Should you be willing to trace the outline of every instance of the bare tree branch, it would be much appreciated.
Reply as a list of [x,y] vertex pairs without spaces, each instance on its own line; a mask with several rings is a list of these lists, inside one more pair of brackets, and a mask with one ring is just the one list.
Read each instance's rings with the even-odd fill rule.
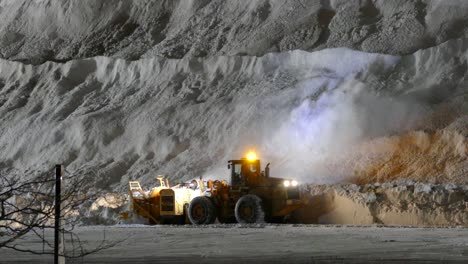
[[[53,241],[49,241],[44,236],[44,230],[54,230],[55,195],[54,186],[55,188],[54,169],[43,173],[39,173],[34,177],[16,174],[0,173],[0,248],[4,248],[11,249],[16,251],[40,255],[46,254],[54,254],[53,247]],[[105,231],[103,240],[97,246],[90,249],[85,248],[84,245],[77,234],[73,232],[75,226],[79,220],[77,216],[79,210],[84,204],[94,200],[97,198],[96,192],[90,192],[88,186],[90,184],[81,177],[73,175],[67,171],[67,175],[63,176],[62,194],[60,203],[61,205],[62,234],[70,237],[71,252],[65,252],[64,256],[68,258],[80,258],[114,246],[125,240],[113,241],[106,241]],[[39,251],[28,248],[22,247],[18,241],[27,235],[32,235],[42,240],[47,249]],[[80,170],[76,173],[80,175]]]

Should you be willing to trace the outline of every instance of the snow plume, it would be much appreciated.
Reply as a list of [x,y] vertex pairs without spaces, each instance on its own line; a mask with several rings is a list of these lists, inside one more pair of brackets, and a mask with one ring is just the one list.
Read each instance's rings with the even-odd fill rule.
[[262,152],[266,153],[268,158],[274,161],[272,168],[280,175],[298,179],[302,181],[327,183],[340,181],[353,175],[354,164],[348,162],[355,159],[353,150],[356,145],[371,138],[396,134],[410,130],[415,127],[422,118],[430,112],[424,104],[402,98],[385,95],[379,95],[363,83],[353,79],[345,82],[334,89],[324,92],[317,100],[309,99],[304,100],[301,105],[292,111],[288,118],[272,136],[263,142]]
[[[222,161],[239,157],[251,149],[256,149],[263,163],[271,162],[271,175],[275,177],[288,177],[311,183],[332,183],[346,181],[363,183],[388,179],[412,178],[424,181],[465,181],[464,177],[450,171],[458,171],[467,164],[465,144],[459,132],[463,132],[463,125],[457,125],[462,130],[442,132],[454,122],[465,124],[466,120],[457,119],[468,112],[466,101],[462,96],[467,87],[462,81],[465,75],[465,52],[468,42],[459,40],[431,50],[421,51],[413,55],[401,58],[379,56],[350,51],[332,50],[332,56],[327,56],[328,50],[307,55],[301,54],[310,64],[295,62],[291,67],[291,60],[278,63],[300,77],[300,82],[294,82],[285,89],[268,91],[259,98],[242,96],[228,115],[231,120],[235,120],[234,132],[226,137]],[[207,177],[226,177],[227,173],[224,162],[214,169],[206,172]],[[280,87],[280,78],[272,78],[271,84]],[[447,55],[443,51],[451,51]]]

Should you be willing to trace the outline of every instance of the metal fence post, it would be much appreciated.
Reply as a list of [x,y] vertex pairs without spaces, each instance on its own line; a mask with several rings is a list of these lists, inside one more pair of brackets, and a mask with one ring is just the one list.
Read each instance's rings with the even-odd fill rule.
[[54,238],[54,264],[65,263],[65,259],[63,255],[63,247],[62,240],[60,235],[60,231],[61,225],[60,226],[61,216],[61,184],[63,172],[63,165],[56,165],[55,191],[55,215]]

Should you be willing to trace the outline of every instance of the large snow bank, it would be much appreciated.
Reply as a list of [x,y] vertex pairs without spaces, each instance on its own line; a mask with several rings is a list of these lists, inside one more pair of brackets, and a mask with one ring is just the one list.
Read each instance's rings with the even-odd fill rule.
[[[395,152],[381,151],[378,144],[371,145],[366,152],[354,151],[367,143],[415,130],[437,133],[442,129],[451,129],[455,143],[447,144],[448,151],[442,153],[434,152],[429,158],[436,160],[442,155],[453,155],[454,165],[461,169],[466,167],[466,147],[465,102],[467,53],[468,41],[458,40],[402,58],[340,49],[333,49],[310,53],[301,51],[268,54],[262,57],[245,56],[171,59],[157,58],[132,61],[102,57],[72,61],[63,64],[50,62],[36,66],[0,60],[0,167],[5,168],[47,170],[58,162],[66,164],[71,172],[81,168],[91,176],[97,188],[125,188],[130,178],[143,180],[143,184],[152,183],[155,174],[165,174],[175,181],[202,175],[221,179],[226,176],[225,161],[242,155],[250,148],[257,149],[263,162],[272,162],[272,175],[297,178],[304,182],[335,182],[353,178],[356,170],[391,156]],[[438,181],[422,169],[409,175],[428,181]],[[451,116],[441,121],[438,114],[450,109]],[[466,178],[460,173],[453,181],[465,182]],[[441,168],[438,173],[446,174],[447,168]]]

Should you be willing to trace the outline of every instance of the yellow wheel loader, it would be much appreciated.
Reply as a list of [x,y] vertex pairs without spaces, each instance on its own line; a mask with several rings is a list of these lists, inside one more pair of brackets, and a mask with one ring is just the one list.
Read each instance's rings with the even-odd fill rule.
[[204,195],[193,198],[190,203],[188,211],[188,216],[191,223],[197,225],[214,223],[216,218],[222,223],[231,223],[235,222],[242,223],[282,222],[285,216],[302,207],[307,204],[307,200],[301,196],[298,186],[298,182],[294,180],[270,177],[269,168],[269,163],[262,173],[259,160],[252,151],[245,158],[238,160],[232,160],[228,161],[228,168],[230,171],[230,183],[223,181],[213,180],[207,181],[207,188],[203,193]]
[[180,224],[189,223],[187,216],[188,205],[193,198],[200,195],[204,190],[204,185],[202,181],[197,179],[170,187],[168,181],[164,180],[164,176],[159,175],[157,178],[158,185],[150,190],[145,192],[141,187],[139,181],[130,181],[129,184],[132,210],[134,214],[147,218],[150,224]]

